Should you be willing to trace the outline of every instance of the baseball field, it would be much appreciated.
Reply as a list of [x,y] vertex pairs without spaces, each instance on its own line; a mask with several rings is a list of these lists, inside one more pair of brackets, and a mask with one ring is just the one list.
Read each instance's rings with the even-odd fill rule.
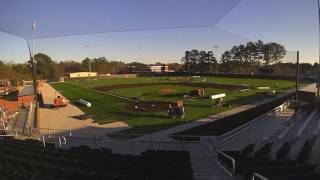
[[[136,77],[138,78],[118,79],[78,80],[51,84],[55,89],[63,94],[68,99],[88,115],[92,116],[96,122],[102,124],[117,121],[122,121],[133,127],[124,131],[127,133],[148,133],[157,131],[184,123],[190,121],[216,114],[245,104],[254,103],[265,98],[272,98],[270,94],[271,91],[278,93],[292,89],[295,85],[294,81],[284,80],[237,78],[213,77],[172,77],[168,78],[160,77]],[[184,118],[179,118],[173,119],[168,116],[168,105],[173,103],[178,100],[183,100],[186,114]],[[221,93],[225,93],[224,104],[220,109],[215,106],[215,101],[210,99],[210,95],[215,95]],[[194,96],[190,93],[198,88],[203,88],[205,93],[203,97]],[[89,108],[77,103],[80,98],[92,103],[92,107]],[[260,88],[258,87],[270,87],[268,88]]]

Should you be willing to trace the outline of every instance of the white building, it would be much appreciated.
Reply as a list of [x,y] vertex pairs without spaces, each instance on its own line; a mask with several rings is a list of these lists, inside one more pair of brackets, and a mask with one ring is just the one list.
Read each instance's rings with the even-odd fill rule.
[[140,73],[155,72],[153,73],[174,72],[173,70],[169,70],[169,67],[166,65],[162,66],[164,65],[150,65],[142,67],[138,66],[131,66],[131,72]]
[[70,78],[74,78],[87,77],[93,77],[98,75],[98,73],[96,72],[74,72],[72,73],[68,73],[67,72],[66,77]]

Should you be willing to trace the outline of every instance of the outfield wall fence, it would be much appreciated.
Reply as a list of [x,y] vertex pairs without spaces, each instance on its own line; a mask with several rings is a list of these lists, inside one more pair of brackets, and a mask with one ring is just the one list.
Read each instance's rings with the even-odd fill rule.
[[116,79],[131,78],[135,78],[139,75],[137,74],[117,74],[113,75],[104,75],[88,77],[80,77],[74,78],[64,77],[63,80],[66,81],[77,81],[92,80],[109,79]]
[[[280,76],[274,75],[254,74],[241,74],[221,73],[197,73],[177,72],[170,72],[160,73],[151,72],[147,73],[144,73],[138,74],[138,76],[143,77],[153,76],[156,77],[168,77],[187,76],[207,76],[222,77],[241,78],[245,78],[264,79],[285,80],[292,80],[292,81],[296,80],[296,76]],[[315,82],[316,81],[316,77],[312,77],[300,76],[299,79],[301,81]]]

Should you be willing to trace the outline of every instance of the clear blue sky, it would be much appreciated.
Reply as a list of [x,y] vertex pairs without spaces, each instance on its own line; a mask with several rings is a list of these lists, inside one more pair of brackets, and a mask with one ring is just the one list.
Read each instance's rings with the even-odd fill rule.
[[[93,57],[103,56],[112,60],[121,60],[126,62],[137,61],[142,61],[146,63],[163,62],[179,62],[185,50],[194,49],[213,50],[219,54],[235,45],[252,40],[262,39],[267,42],[274,41],[285,45],[288,51],[288,59],[294,59],[294,50],[300,50],[302,61],[313,63],[318,60],[318,34],[316,0],[186,0],[63,0],[32,0],[28,1],[10,0],[1,0],[0,5],[0,59],[6,61],[23,62],[28,59],[28,52],[26,39],[32,39],[32,30],[31,26],[33,19],[37,20],[36,39],[36,52],[46,53],[55,60],[81,60],[88,56]],[[173,27],[194,27],[196,26],[212,26],[208,27],[179,29]],[[162,30],[148,30],[130,31],[140,29],[153,29],[158,27]],[[88,35],[66,36],[74,34],[89,34]],[[219,45],[218,49],[213,49],[213,45]],[[100,34],[90,34],[98,32],[107,32]]]

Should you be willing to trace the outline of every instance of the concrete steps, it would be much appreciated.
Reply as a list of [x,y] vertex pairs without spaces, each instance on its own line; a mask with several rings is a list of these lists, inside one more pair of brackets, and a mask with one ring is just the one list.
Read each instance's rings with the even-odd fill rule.
[[190,153],[194,178],[197,180],[233,180],[233,177],[229,176],[221,167],[216,164],[216,152],[210,153],[204,148],[200,148],[198,149],[192,149],[189,151]]

